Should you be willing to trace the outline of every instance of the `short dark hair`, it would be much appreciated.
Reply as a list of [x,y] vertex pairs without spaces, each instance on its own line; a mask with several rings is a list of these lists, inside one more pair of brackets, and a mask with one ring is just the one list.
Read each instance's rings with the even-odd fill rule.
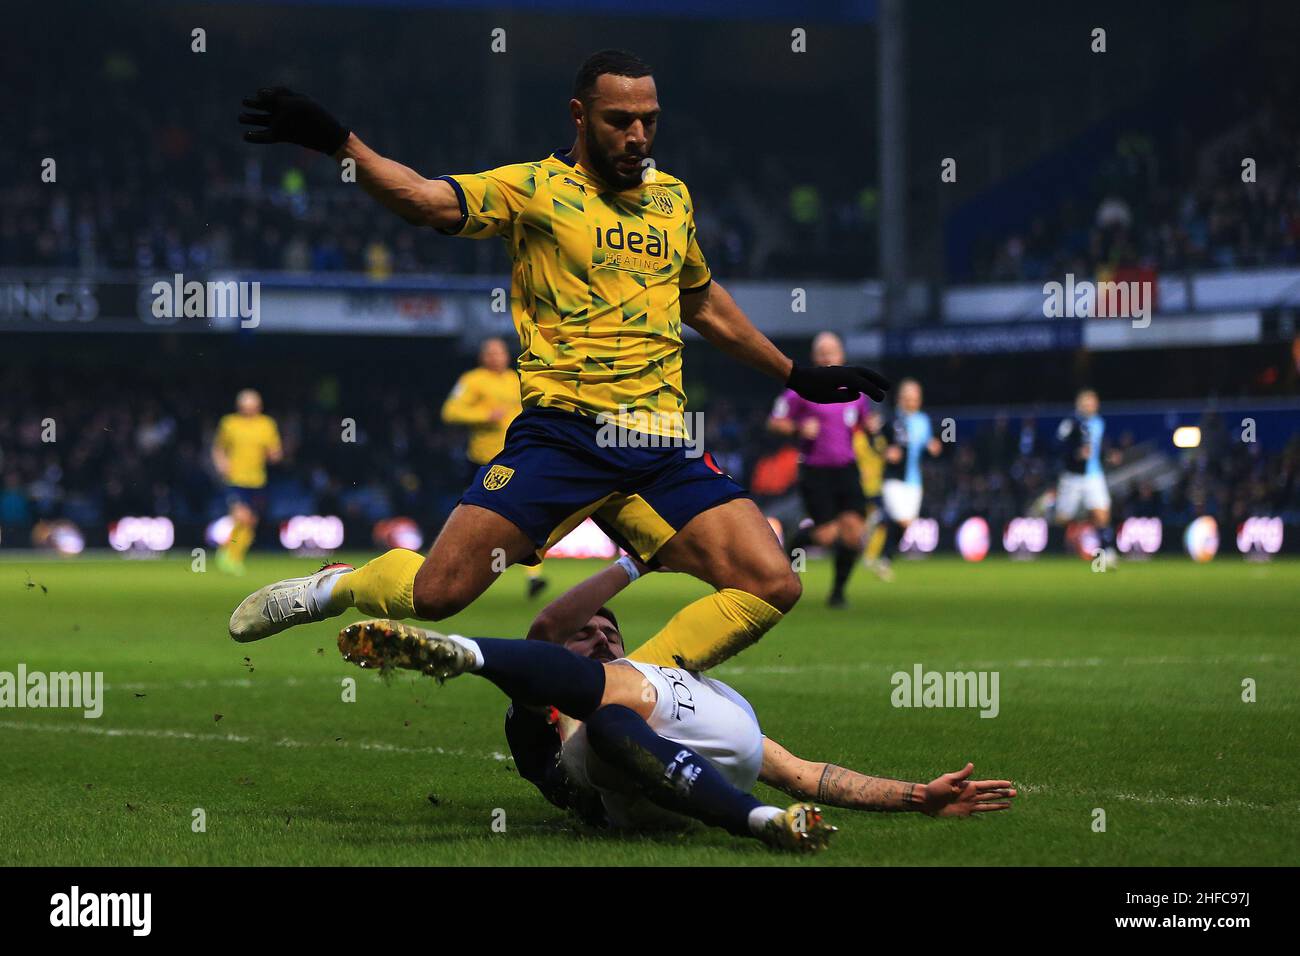
[[607,74],[635,78],[653,75],[653,71],[650,66],[633,53],[615,49],[607,49],[592,54],[581,65],[574,82],[573,97],[587,104],[599,76]]
[[594,614],[606,617],[611,623],[621,636],[621,630],[619,626],[618,621],[613,612],[606,606],[601,606]]

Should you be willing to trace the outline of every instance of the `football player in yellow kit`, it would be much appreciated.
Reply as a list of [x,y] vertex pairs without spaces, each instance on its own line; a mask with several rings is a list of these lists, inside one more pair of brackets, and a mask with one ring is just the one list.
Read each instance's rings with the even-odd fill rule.
[[695,575],[716,590],[682,609],[659,635],[633,655],[646,662],[704,669],[725,660],[769,631],[797,601],[803,588],[767,521],[745,491],[685,431],[685,395],[682,384],[683,323],[724,352],[817,403],[848,402],[864,393],[880,401],[889,382],[867,368],[797,365],[760,333],[712,275],[697,240],[693,197],[683,181],[655,167],[651,155],[660,111],[653,71],[633,54],[605,50],[588,58],[578,72],[569,108],[576,135],[571,146],[544,158],[482,172],[429,178],[377,153],[311,99],[283,88],[264,89],[245,101],[246,141],[257,143],[295,142],[355,165],[358,184],[380,203],[409,222],[460,237],[503,239],[513,260],[511,309],[521,348],[518,364],[524,410],[510,426],[502,452],[475,477],[426,557],[397,548],[357,569],[332,565],[311,576],[276,582],[247,597],[230,618],[232,638],[248,642],[356,607],[376,617],[440,620],[461,611],[488,588],[505,566],[537,555],[589,516],[639,559]]
[[[469,434],[466,452],[468,466],[467,477],[471,477],[488,464],[502,451],[508,426],[522,410],[518,375],[510,365],[510,357],[505,341],[495,336],[484,341],[480,347],[478,367],[461,374],[441,409],[444,423],[467,428]],[[529,598],[535,597],[545,589],[547,583],[541,572],[541,561],[534,564],[525,564],[528,580],[527,593]]]
[[232,530],[229,540],[219,550],[216,557],[217,567],[224,572],[239,575],[244,573],[244,558],[253,542],[258,521],[265,508],[266,464],[280,462],[282,453],[278,429],[274,419],[263,413],[261,396],[254,389],[244,389],[237,394],[236,413],[227,414],[220,420],[212,445],[213,464],[225,483]]

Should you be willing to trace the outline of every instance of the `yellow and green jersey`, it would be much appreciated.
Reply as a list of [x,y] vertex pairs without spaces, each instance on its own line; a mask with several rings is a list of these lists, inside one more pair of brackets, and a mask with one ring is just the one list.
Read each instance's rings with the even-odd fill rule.
[[233,413],[224,416],[219,423],[214,441],[224,452],[229,462],[229,468],[226,480],[229,485],[247,488],[261,488],[267,483],[266,462],[268,454],[280,448],[280,439],[275,420],[264,414],[250,416]]
[[482,173],[444,176],[457,192],[465,219],[448,233],[469,238],[502,237],[512,257],[512,314],[522,349],[517,361],[523,407],[542,406],[593,416],[627,414],[630,426],[660,435],[680,429],[686,401],[681,379],[682,347],[679,293],[705,287],[711,275],[697,242],[692,199],[683,181],[655,169],[654,179],[620,193],[559,152],[538,162],[509,165]]
[[466,456],[475,464],[486,464],[502,450],[508,426],[521,410],[519,377],[513,370],[507,369],[498,373],[480,366],[462,374],[444,404],[441,418],[448,424],[466,426],[470,430]]
[[888,443],[887,439],[883,434],[871,435],[861,428],[853,433],[853,448],[860,472],[862,488],[865,495],[870,498],[881,494],[885,461],[884,452]]

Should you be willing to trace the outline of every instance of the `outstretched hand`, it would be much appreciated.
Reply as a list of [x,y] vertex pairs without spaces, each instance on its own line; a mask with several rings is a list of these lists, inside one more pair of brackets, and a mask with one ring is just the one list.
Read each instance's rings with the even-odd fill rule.
[[1018,794],[1011,782],[1006,780],[970,780],[974,765],[968,762],[962,770],[942,775],[926,785],[921,811],[935,817],[965,817],[975,813],[1010,809],[1010,800]]
[[287,142],[310,148],[329,155],[338,151],[347,140],[350,132],[324,108],[309,97],[283,87],[259,89],[254,96],[242,100],[244,107],[262,112],[239,114],[240,124],[264,128],[245,131],[244,138],[248,143],[263,144]]
[[891,382],[883,376],[869,368],[854,366],[805,366],[795,363],[792,368],[786,384],[791,389],[804,398],[819,404],[847,403],[855,400],[863,393],[876,402],[884,400],[885,392],[891,388]]

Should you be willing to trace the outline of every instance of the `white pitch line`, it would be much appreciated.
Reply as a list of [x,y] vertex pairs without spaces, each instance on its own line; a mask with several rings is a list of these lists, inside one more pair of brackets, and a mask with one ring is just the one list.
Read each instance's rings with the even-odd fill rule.
[[1218,798],[1209,798],[1186,795],[1179,796],[1156,793],[1141,794],[1122,792],[1105,793],[1016,781],[1016,788],[1026,794],[1038,793],[1059,795],[1086,796],[1091,802],[1102,803],[1109,799],[1153,805],[1174,805],[1260,811],[1277,810],[1300,810],[1300,805],[1280,804],[1268,805],[1241,801],[1230,797]]
[[[947,666],[954,670],[972,670],[1084,668],[1110,666],[1183,665],[1236,663],[1250,664],[1290,663],[1291,658],[1265,654],[1266,655],[1200,657],[1178,656],[1103,658],[986,660],[982,661],[958,661]],[[914,660],[904,663],[861,661],[849,664],[767,665],[752,666],[725,664],[709,671],[720,675],[791,675],[810,672],[835,672],[877,670],[910,670],[919,662]]]
[[[174,739],[205,743],[228,743],[285,748],[338,748],[406,755],[472,757],[500,762],[511,759],[509,755],[494,751],[488,754],[471,754],[462,750],[449,750],[439,747],[413,747],[373,741],[339,741],[326,743],[282,738],[274,741],[233,734],[198,733],[171,729],[137,728],[106,728],[89,725],[48,724],[13,721],[0,721],[0,730],[7,730],[89,735],[114,738]],[[1300,806],[1258,804],[1227,798],[1205,798],[1188,795],[1178,796],[1157,793],[1141,794],[1118,792],[1098,796],[1094,792],[1018,781],[1014,785],[1024,794],[1039,793],[1061,795],[1088,796],[1096,803],[1109,799],[1153,805],[1175,805],[1246,810],[1300,809]]]
[[267,685],[294,687],[306,684],[329,684],[338,685],[341,678],[312,675],[311,677],[291,676],[282,678],[259,680],[251,678],[189,679],[173,681],[147,682],[149,681],[105,682],[105,690],[126,690],[131,691],[173,689],[235,688],[244,689]]
[[[961,661],[948,665],[952,670],[1043,669],[1087,668],[1109,666],[1157,666],[1237,663],[1247,664],[1291,663],[1290,657],[1265,655],[1201,657],[1179,656],[1104,658],[1033,659]],[[225,678],[151,682],[145,681],[107,682],[105,690],[146,691],[150,690],[223,688],[248,689],[261,686],[292,687],[317,684],[336,684],[342,678],[318,675],[293,675],[277,678]],[[709,672],[722,676],[757,675],[795,675],[805,673],[833,673],[849,671],[896,670],[911,670],[918,661],[900,662],[859,661],[846,664],[763,665],[723,664]],[[377,674],[370,674],[373,681],[382,682],[383,678]],[[419,681],[411,680],[412,687]]]
[[450,750],[440,747],[414,747],[374,741],[334,741],[328,742],[295,740],[291,738],[281,738],[277,740],[262,739],[236,734],[200,733],[170,729],[140,728],[108,728],[87,724],[83,725],[51,724],[11,721],[0,721],[0,730],[88,735],[115,738],[171,739],[207,743],[227,743],[286,748],[336,748],[410,755],[467,756],[498,761],[509,760],[510,756],[494,751],[489,754],[471,754],[463,750]]

